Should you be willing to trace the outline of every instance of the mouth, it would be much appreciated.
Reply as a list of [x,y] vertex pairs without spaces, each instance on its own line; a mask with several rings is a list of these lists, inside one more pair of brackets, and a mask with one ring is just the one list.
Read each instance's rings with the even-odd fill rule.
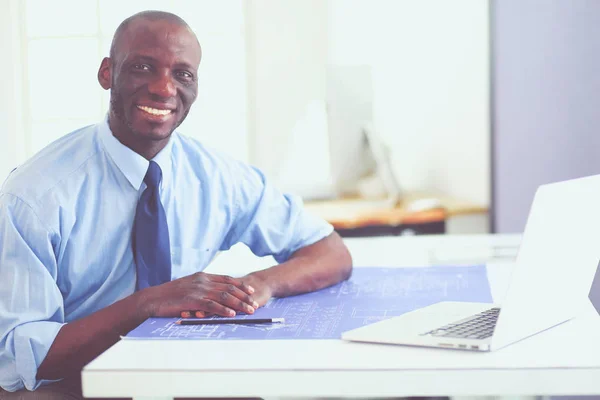
[[147,106],[137,105],[136,107],[140,110],[150,115],[162,117],[172,114],[173,110],[169,109],[165,109],[155,108]]

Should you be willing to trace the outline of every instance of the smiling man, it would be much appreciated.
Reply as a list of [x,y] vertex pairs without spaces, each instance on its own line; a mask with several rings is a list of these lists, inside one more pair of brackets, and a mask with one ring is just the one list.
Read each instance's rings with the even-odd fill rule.
[[[350,277],[352,265],[350,254],[330,225],[304,212],[300,201],[275,189],[257,169],[229,158],[175,131],[186,117],[197,96],[201,48],[195,35],[184,21],[173,14],[151,11],[134,15],[123,22],[116,31],[109,56],[102,61],[97,77],[102,88],[111,90],[109,116],[100,123],[77,130],[56,141],[14,171],[0,190],[0,387],[0,398],[75,398],[81,396],[78,379],[81,368],[148,317],[177,317],[185,310],[198,310],[198,316],[250,314],[273,297],[282,297],[320,289]],[[256,255],[273,255],[280,264],[239,278],[202,273],[215,254],[241,242],[247,244]]]

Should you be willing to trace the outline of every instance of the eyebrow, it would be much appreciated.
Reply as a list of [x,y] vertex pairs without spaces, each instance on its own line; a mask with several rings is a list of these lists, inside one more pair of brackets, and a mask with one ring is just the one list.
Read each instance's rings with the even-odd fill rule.
[[149,56],[141,55],[135,55],[129,60],[132,61],[146,61],[154,63],[156,63],[158,60],[153,57]]
[[194,71],[197,69],[192,66],[192,65],[186,62],[183,61],[175,63],[175,67],[179,68],[188,69]]
[[[137,61],[145,61],[153,63],[158,63],[157,59],[151,56],[143,55],[134,55],[130,61],[130,62]],[[175,63],[175,67],[178,68],[182,68],[186,69],[195,70],[195,68],[190,64],[184,61],[179,61]]]

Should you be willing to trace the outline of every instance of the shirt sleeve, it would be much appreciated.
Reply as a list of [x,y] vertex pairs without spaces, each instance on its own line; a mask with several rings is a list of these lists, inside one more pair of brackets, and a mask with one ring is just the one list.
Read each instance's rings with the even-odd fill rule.
[[284,262],[296,251],[301,248],[312,244],[331,234],[334,228],[325,221],[304,210],[302,200],[297,196],[282,193],[269,183],[261,171],[253,167],[240,163],[235,171],[234,206],[235,211],[233,225],[221,250],[225,250],[239,242],[246,244],[255,255],[262,256],[271,255],[280,263]]
[[37,371],[64,322],[64,309],[62,296],[56,282],[57,264],[52,243],[53,235],[44,226],[31,207],[15,196],[8,194],[0,194],[0,386],[9,391],[14,391],[24,388],[31,390],[51,381],[36,380]]

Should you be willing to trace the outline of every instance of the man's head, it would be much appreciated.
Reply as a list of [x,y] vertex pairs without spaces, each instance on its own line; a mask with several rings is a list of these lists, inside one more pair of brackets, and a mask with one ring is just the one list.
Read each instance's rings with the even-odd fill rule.
[[111,89],[109,117],[110,125],[114,135],[122,142],[144,156],[152,156],[164,146],[173,130],[183,122],[197,96],[197,72],[201,57],[201,49],[195,34],[181,18],[173,14],[157,11],[146,11],[134,15],[122,22],[115,32],[110,51],[110,57],[103,59],[98,74],[99,82],[104,89]]

